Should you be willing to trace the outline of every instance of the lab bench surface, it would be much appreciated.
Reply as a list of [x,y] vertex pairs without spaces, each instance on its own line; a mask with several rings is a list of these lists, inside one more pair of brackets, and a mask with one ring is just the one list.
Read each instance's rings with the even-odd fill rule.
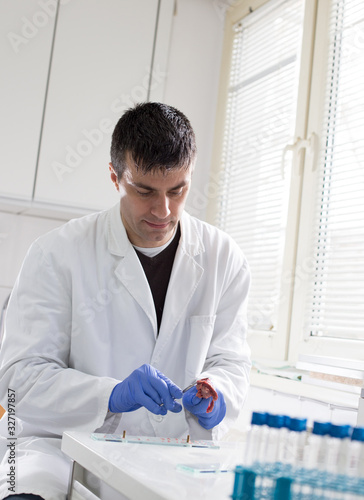
[[[122,442],[107,442],[94,440],[89,433],[75,432],[64,432],[62,442],[62,449],[74,462],[73,475],[70,481],[69,500],[100,498],[84,490],[83,483],[84,472],[88,471],[125,497],[131,500],[172,500],[193,499],[226,500],[231,498],[234,482],[234,475],[232,471],[237,464],[241,463],[243,443],[219,442],[219,449],[157,445]],[[231,468],[231,472],[220,472],[192,473],[181,470],[176,466],[202,464],[206,465],[213,464],[224,470]]]

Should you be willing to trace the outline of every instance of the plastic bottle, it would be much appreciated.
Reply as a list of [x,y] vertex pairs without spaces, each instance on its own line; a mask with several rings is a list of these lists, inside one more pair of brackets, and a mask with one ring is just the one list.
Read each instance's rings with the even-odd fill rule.
[[263,445],[267,427],[267,420],[268,414],[260,412],[253,412],[251,419],[251,427],[247,437],[247,439],[244,457],[244,464],[248,467],[262,459],[262,447]]

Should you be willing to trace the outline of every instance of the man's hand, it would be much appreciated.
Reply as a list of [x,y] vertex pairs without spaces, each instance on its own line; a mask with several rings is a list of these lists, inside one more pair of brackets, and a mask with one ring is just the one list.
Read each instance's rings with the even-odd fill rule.
[[182,398],[182,390],[164,375],[159,371],[150,365],[145,364],[133,371],[126,379],[115,386],[111,394],[109,401],[109,410],[114,413],[128,412],[136,410],[143,406],[153,413],[163,415],[167,414],[168,410],[176,413],[182,411],[182,406],[174,400]]
[[211,412],[207,414],[207,410],[212,400],[212,396],[206,399],[202,399],[196,396],[197,392],[196,386],[194,386],[183,395],[182,403],[186,410],[187,410],[196,416],[200,425],[206,429],[211,429],[220,423],[226,415],[226,406],[223,395],[220,391],[216,390],[218,397]]

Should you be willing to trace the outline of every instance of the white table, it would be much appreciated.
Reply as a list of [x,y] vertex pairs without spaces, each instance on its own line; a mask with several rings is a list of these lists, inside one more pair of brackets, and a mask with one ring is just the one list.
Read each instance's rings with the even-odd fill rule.
[[73,473],[71,478],[68,500],[100,498],[85,491],[83,485],[83,475],[85,470],[90,472],[114,489],[132,500],[175,500],[190,499],[228,500],[233,491],[234,473],[230,472],[193,474],[176,469],[177,464],[218,463],[224,468],[232,468],[241,462],[242,454],[242,443],[221,442],[218,449],[213,449],[156,445],[95,441],[88,433],[74,432],[67,432],[63,434],[62,449],[74,462]]

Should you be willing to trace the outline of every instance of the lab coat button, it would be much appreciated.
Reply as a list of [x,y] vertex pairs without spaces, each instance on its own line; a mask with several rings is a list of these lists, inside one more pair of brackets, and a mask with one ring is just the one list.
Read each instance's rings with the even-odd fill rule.
[[155,421],[158,422],[162,422],[163,420],[163,416],[161,415],[155,415],[154,418]]

